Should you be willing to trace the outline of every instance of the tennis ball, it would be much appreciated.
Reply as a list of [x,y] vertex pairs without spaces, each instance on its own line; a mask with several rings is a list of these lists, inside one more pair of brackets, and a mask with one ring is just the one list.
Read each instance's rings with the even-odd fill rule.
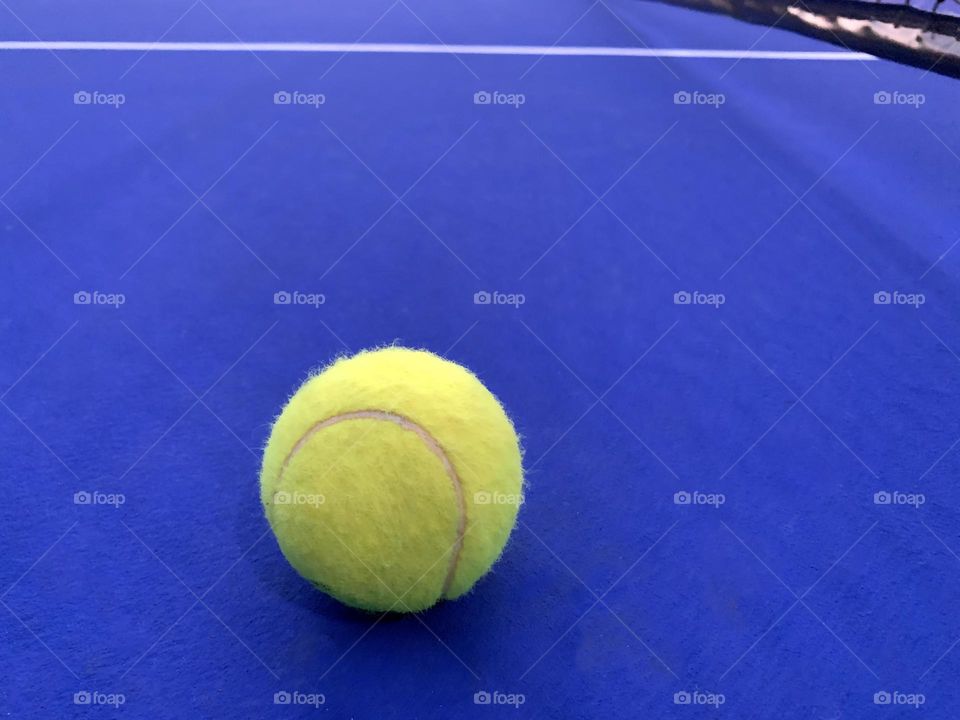
[[521,453],[514,428],[497,399],[465,368],[425,351],[390,346],[340,359],[307,380],[293,395],[274,424],[263,458],[260,496],[270,525],[289,564],[318,588],[349,606],[375,611],[415,612],[464,594],[497,562],[515,522],[522,491]]

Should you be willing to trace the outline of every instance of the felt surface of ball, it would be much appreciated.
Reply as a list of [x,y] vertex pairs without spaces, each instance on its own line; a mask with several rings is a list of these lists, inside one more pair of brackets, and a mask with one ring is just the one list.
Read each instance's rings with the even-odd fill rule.
[[260,487],[265,514],[286,558],[299,573],[323,591],[350,606],[373,611],[416,612],[466,593],[497,561],[515,523],[523,488],[521,452],[514,427],[497,399],[466,368],[425,351],[388,347],[340,359],[307,380],[293,395],[274,424],[263,458]]

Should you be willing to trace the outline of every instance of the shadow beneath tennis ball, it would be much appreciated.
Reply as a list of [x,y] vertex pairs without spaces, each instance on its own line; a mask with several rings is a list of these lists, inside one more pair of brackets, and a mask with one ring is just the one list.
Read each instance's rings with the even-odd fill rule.
[[367,627],[373,622],[383,625],[389,625],[407,620],[414,621],[408,614],[392,612],[387,613],[362,610],[347,606],[318,589],[311,589],[312,597],[309,603],[315,611],[333,619],[345,622],[358,624]]

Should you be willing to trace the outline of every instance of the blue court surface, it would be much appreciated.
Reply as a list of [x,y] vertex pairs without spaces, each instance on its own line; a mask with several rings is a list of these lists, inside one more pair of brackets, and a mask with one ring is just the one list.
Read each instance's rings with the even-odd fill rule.
[[[213,0],[125,3],[0,0],[0,470],[5,498],[0,513],[0,709],[3,717],[284,718],[838,718],[960,716],[960,246],[960,86],[955,80],[729,19],[636,0],[451,3],[424,0],[294,3]],[[351,611],[315,590],[284,561],[258,501],[259,460],[274,417],[307,373],[340,355],[390,343],[426,348],[472,368],[512,414],[525,448],[525,504],[502,559],[470,595],[412,617]]]

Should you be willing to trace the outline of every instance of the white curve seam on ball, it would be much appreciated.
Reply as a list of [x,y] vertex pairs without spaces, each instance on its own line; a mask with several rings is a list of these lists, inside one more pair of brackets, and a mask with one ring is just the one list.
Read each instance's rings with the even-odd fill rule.
[[376,410],[359,410],[332,416],[310,427],[295,444],[284,461],[277,482],[279,486],[284,471],[293,458],[313,435],[322,430],[344,421],[362,419],[392,422],[404,429],[415,433],[427,447],[441,462],[453,486],[458,508],[458,518],[457,535],[451,558],[441,591],[441,598],[445,597],[452,584],[461,554],[466,530],[466,505],[461,481],[455,469],[438,441],[420,425],[401,415],[389,412]]

